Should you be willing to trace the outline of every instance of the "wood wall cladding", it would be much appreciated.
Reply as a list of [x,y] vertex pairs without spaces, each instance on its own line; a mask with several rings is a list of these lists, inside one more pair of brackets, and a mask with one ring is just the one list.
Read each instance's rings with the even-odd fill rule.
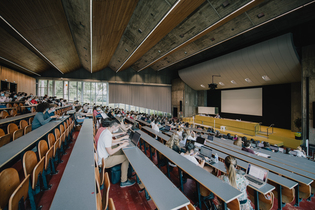
[[35,94],[36,94],[36,79],[34,78],[21,73],[8,68],[3,66],[0,66],[0,76],[1,80],[3,80],[7,79],[8,82],[14,82],[14,80],[17,85],[17,92],[25,92],[28,94],[32,93]]
[[182,1],[177,4],[169,14],[168,14],[148,37],[143,43],[125,63],[120,67],[119,71],[124,70],[131,66],[133,64],[139,59],[156,44],[174,28],[196,9],[205,1],[203,0],[185,0],[187,1]]
[[94,0],[93,3],[93,20],[92,43],[93,47],[92,60],[92,68],[93,72],[101,70],[107,67],[117,47],[125,29],[129,21],[138,2],[138,0],[131,0],[127,1],[123,0],[108,1],[100,0]]
[[[21,0],[16,0],[12,1],[0,1],[0,14],[7,21],[33,45],[51,61],[56,66],[64,73],[66,73],[78,69],[81,65],[72,37],[61,1],[49,0],[42,1],[38,0],[27,1]],[[13,15],[18,14],[20,15]]]

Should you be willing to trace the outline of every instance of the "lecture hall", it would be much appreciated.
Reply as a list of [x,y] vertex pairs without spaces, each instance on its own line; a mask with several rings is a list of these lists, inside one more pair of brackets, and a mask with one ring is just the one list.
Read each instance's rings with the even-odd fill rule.
[[0,6],[0,210],[223,210],[315,210],[315,40],[314,36],[315,20],[315,0],[30,0],[1,0]]

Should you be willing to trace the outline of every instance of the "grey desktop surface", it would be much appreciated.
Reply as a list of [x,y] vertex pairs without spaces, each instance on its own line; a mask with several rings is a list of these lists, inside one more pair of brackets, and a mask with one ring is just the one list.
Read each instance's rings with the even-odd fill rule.
[[130,163],[136,172],[139,178],[145,187],[147,191],[157,207],[157,208],[162,210],[167,209],[178,209],[182,207],[187,206],[190,202],[180,190],[167,178],[141,150],[137,147],[132,147],[134,148],[122,149],[128,159]]
[[50,209],[66,209],[70,210],[75,209],[96,209],[96,194],[95,173],[93,138],[93,123],[92,119],[85,119],[84,121],[78,137],[72,151],[65,169],[61,180],[59,184],[55,195],[52,202]]
[[[274,173],[269,171],[268,178],[269,179],[274,182],[281,185],[281,186],[286,187],[290,189],[291,189],[297,185],[298,183],[289,179],[286,178],[278,175]],[[237,160],[237,165],[244,169],[245,170],[247,170],[248,162],[246,162],[240,159],[236,158]],[[213,153],[215,154],[216,152],[220,158],[225,159],[226,156],[228,156],[228,154],[220,152],[220,151],[213,149]]]
[[35,116],[36,112],[32,113],[30,113],[14,116],[16,117],[11,117],[3,119],[0,120],[0,125],[16,121],[16,120],[20,120],[26,118]]
[[[292,165],[287,165],[277,161],[270,160],[270,158],[266,158],[255,155],[242,150],[234,147],[235,146],[231,146],[224,144],[219,143],[217,140],[221,141],[219,140],[221,139],[215,138],[216,139],[213,143],[218,145],[224,148],[238,153],[251,158],[268,164],[272,166],[278,167],[279,169],[283,169],[305,177],[310,179],[315,180],[315,174],[309,172],[303,171],[297,168],[290,166]],[[262,150],[259,152],[264,153],[268,150]]]
[[151,128],[146,126],[147,127],[144,127],[142,128],[148,131],[153,134],[154,134],[159,137],[167,141],[170,137],[166,135],[165,135],[161,132],[155,131],[155,130]]
[[280,174],[295,181],[309,185],[313,180],[310,179],[299,175],[269,164],[264,162],[260,160],[254,159],[255,155],[241,150],[240,151],[249,154],[240,154],[238,150],[238,152],[233,151],[233,148],[228,149],[223,147],[217,143],[210,143],[207,141],[205,145],[206,145],[214,149],[233,156],[237,158],[253,164],[257,165],[275,173]]
[[191,176],[205,187],[216,195],[222,200],[227,203],[233,200],[241,195],[241,192],[237,190],[228,184],[224,182],[190,161],[181,155],[175,152],[147,134],[140,130],[141,138],[162,154],[168,159],[172,161],[176,165],[184,171]]
[[148,123],[145,121],[138,119],[137,121],[147,126],[150,126],[150,123]]
[[26,149],[33,144],[40,140],[53,129],[59,125],[63,122],[68,118],[68,116],[60,120],[55,120],[48,123],[34,130],[33,130],[25,135],[7,144],[0,148],[0,168],[1,168],[7,163],[14,158],[19,155]]

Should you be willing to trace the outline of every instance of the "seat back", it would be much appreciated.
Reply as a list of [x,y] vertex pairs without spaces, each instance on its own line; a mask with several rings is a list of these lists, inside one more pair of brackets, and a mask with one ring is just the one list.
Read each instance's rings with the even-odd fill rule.
[[54,134],[53,133],[49,133],[48,136],[48,142],[49,148],[50,148],[54,145],[56,140]]
[[31,174],[37,163],[38,163],[37,158],[35,152],[31,151],[27,151],[27,153],[26,151],[23,157],[23,167],[24,175],[25,177],[30,174]]
[[109,210],[116,210],[113,199],[111,198],[109,198]]
[[67,128],[67,123],[65,121],[63,124],[64,126],[65,131]]
[[240,204],[238,199],[235,199],[231,201],[232,202],[227,203],[227,207],[232,210],[240,210]]
[[7,111],[3,110],[1,113],[1,115],[4,119],[6,116],[9,116],[9,113]]
[[103,210],[102,205],[102,197],[100,187],[99,181],[96,175],[97,175],[98,171],[98,169],[96,166],[95,170],[95,174],[96,190],[96,204],[97,210]]
[[64,133],[62,134],[61,135],[61,139],[60,137],[61,143],[64,142],[65,142],[65,133]]
[[19,129],[15,131],[14,130],[13,137],[13,141],[22,136],[23,136],[23,129]]
[[100,176],[100,185],[102,186],[104,182],[105,178],[105,158],[102,158],[102,164]]
[[0,138],[0,147],[1,147],[10,142],[11,136],[12,135],[8,134],[6,135],[5,135],[1,137]]
[[27,126],[24,128],[24,135],[32,131],[32,125],[31,124]]
[[61,123],[60,128],[60,134],[63,134],[65,130],[63,125]]
[[56,155],[56,153],[59,147],[59,143],[60,139],[58,140],[54,143],[53,150],[53,157],[57,156]]
[[45,162],[45,158],[42,158],[36,165],[33,171],[32,176],[32,189],[34,190],[38,181],[38,178],[39,174],[42,174],[44,167]]
[[19,207],[19,202],[22,198],[24,202],[28,195],[29,182],[30,176],[31,175],[27,175],[26,177],[13,193],[10,198],[9,203],[8,209],[11,210],[17,210]]
[[12,107],[12,104],[8,103],[7,103],[6,107],[8,108]]
[[190,202],[188,205],[181,208],[179,209],[182,210],[196,210],[196,209]]
[[29,119],[29,125],[31,125],[34,118],[32,117],[30,118]]
[[51,147],[50,148],[47,152],[45,156],[45,169],[46,171],[49,165],[50,160],[53,156],[54,149],[55,148]]
[[48,150],[48,145],[46,141],[44,140],[40,140],[38,144],[38,151],[39,159],[43,159],[41,158],[45,157],[46,154]]
[[33,113],[37,111],[36,110],[33,106],[31,109],[32,114]]
[[16,124],[12,123],[10,123],[7,127],[7,133],[8,133],[12,134],[10,135],[13,136],[14,131],[18,130],[18,126]]
[[2,136],[6,136],[5,135],[4,129],[3,131],[0,127],[0,137]]
[[55,138],[57,141],[60,137],[60,130],[57,128],[56,127],[54,131],[55,135]]
[[25,120],[20,120],[19,126],[21,130],[22,128],[24,130],[25,127],[28,126],[28,122]]
[[16,189],[19,186],[20,182],[19,175],[16,169],[12,168],[8,168],[4,170],[0,173],[0,209],[4,209],[7,205],[12,194]]
[[103,208],[101,209],[107,209],[109,197],[110,183],[109,176],[107,172],[106,172],[104,177],[105,179],[105,184],[103,192],[102,202],[102,206]]
[[16,115],[17,113],[18,112],[14,109],[13,109],[10,111],[10,115]]

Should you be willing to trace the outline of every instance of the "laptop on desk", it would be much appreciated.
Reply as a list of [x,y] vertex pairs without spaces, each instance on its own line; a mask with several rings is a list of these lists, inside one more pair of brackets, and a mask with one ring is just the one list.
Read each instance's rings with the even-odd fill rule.
[[166,125],[164,129],[164,130],[169,131],[170,131],[171,126],[170,128],[170,126]]
[[199,136],[196,138],[195,146],[200,147],[204,145],[205,140],[206,139]]
[[268,170],[264,169],[250,163],[249,162],[247,169],[245,177],[246,177],[249,182],[249,184],[259,189],[260,188],[264,186],[266,184],[268,175]]
[[212,135],[208,135],[208,138],[207,138],[209,141],[213,141],[213,136]]
[[137,147],[138,143],[139,143],[141,134],[140,134],[137,132],[130,132],[129,140],[129,144],[124,149],[128,148],[132,148]]
[[206,162],[210,163],[214,162],[212,158],[212,149],[208,147],[204,146],[202,146],[200,150],[200,152],[197,156],[196,154],[196,157],[201,159],[203,160],[207,158],[205,157],[209,158],[209,161]]

